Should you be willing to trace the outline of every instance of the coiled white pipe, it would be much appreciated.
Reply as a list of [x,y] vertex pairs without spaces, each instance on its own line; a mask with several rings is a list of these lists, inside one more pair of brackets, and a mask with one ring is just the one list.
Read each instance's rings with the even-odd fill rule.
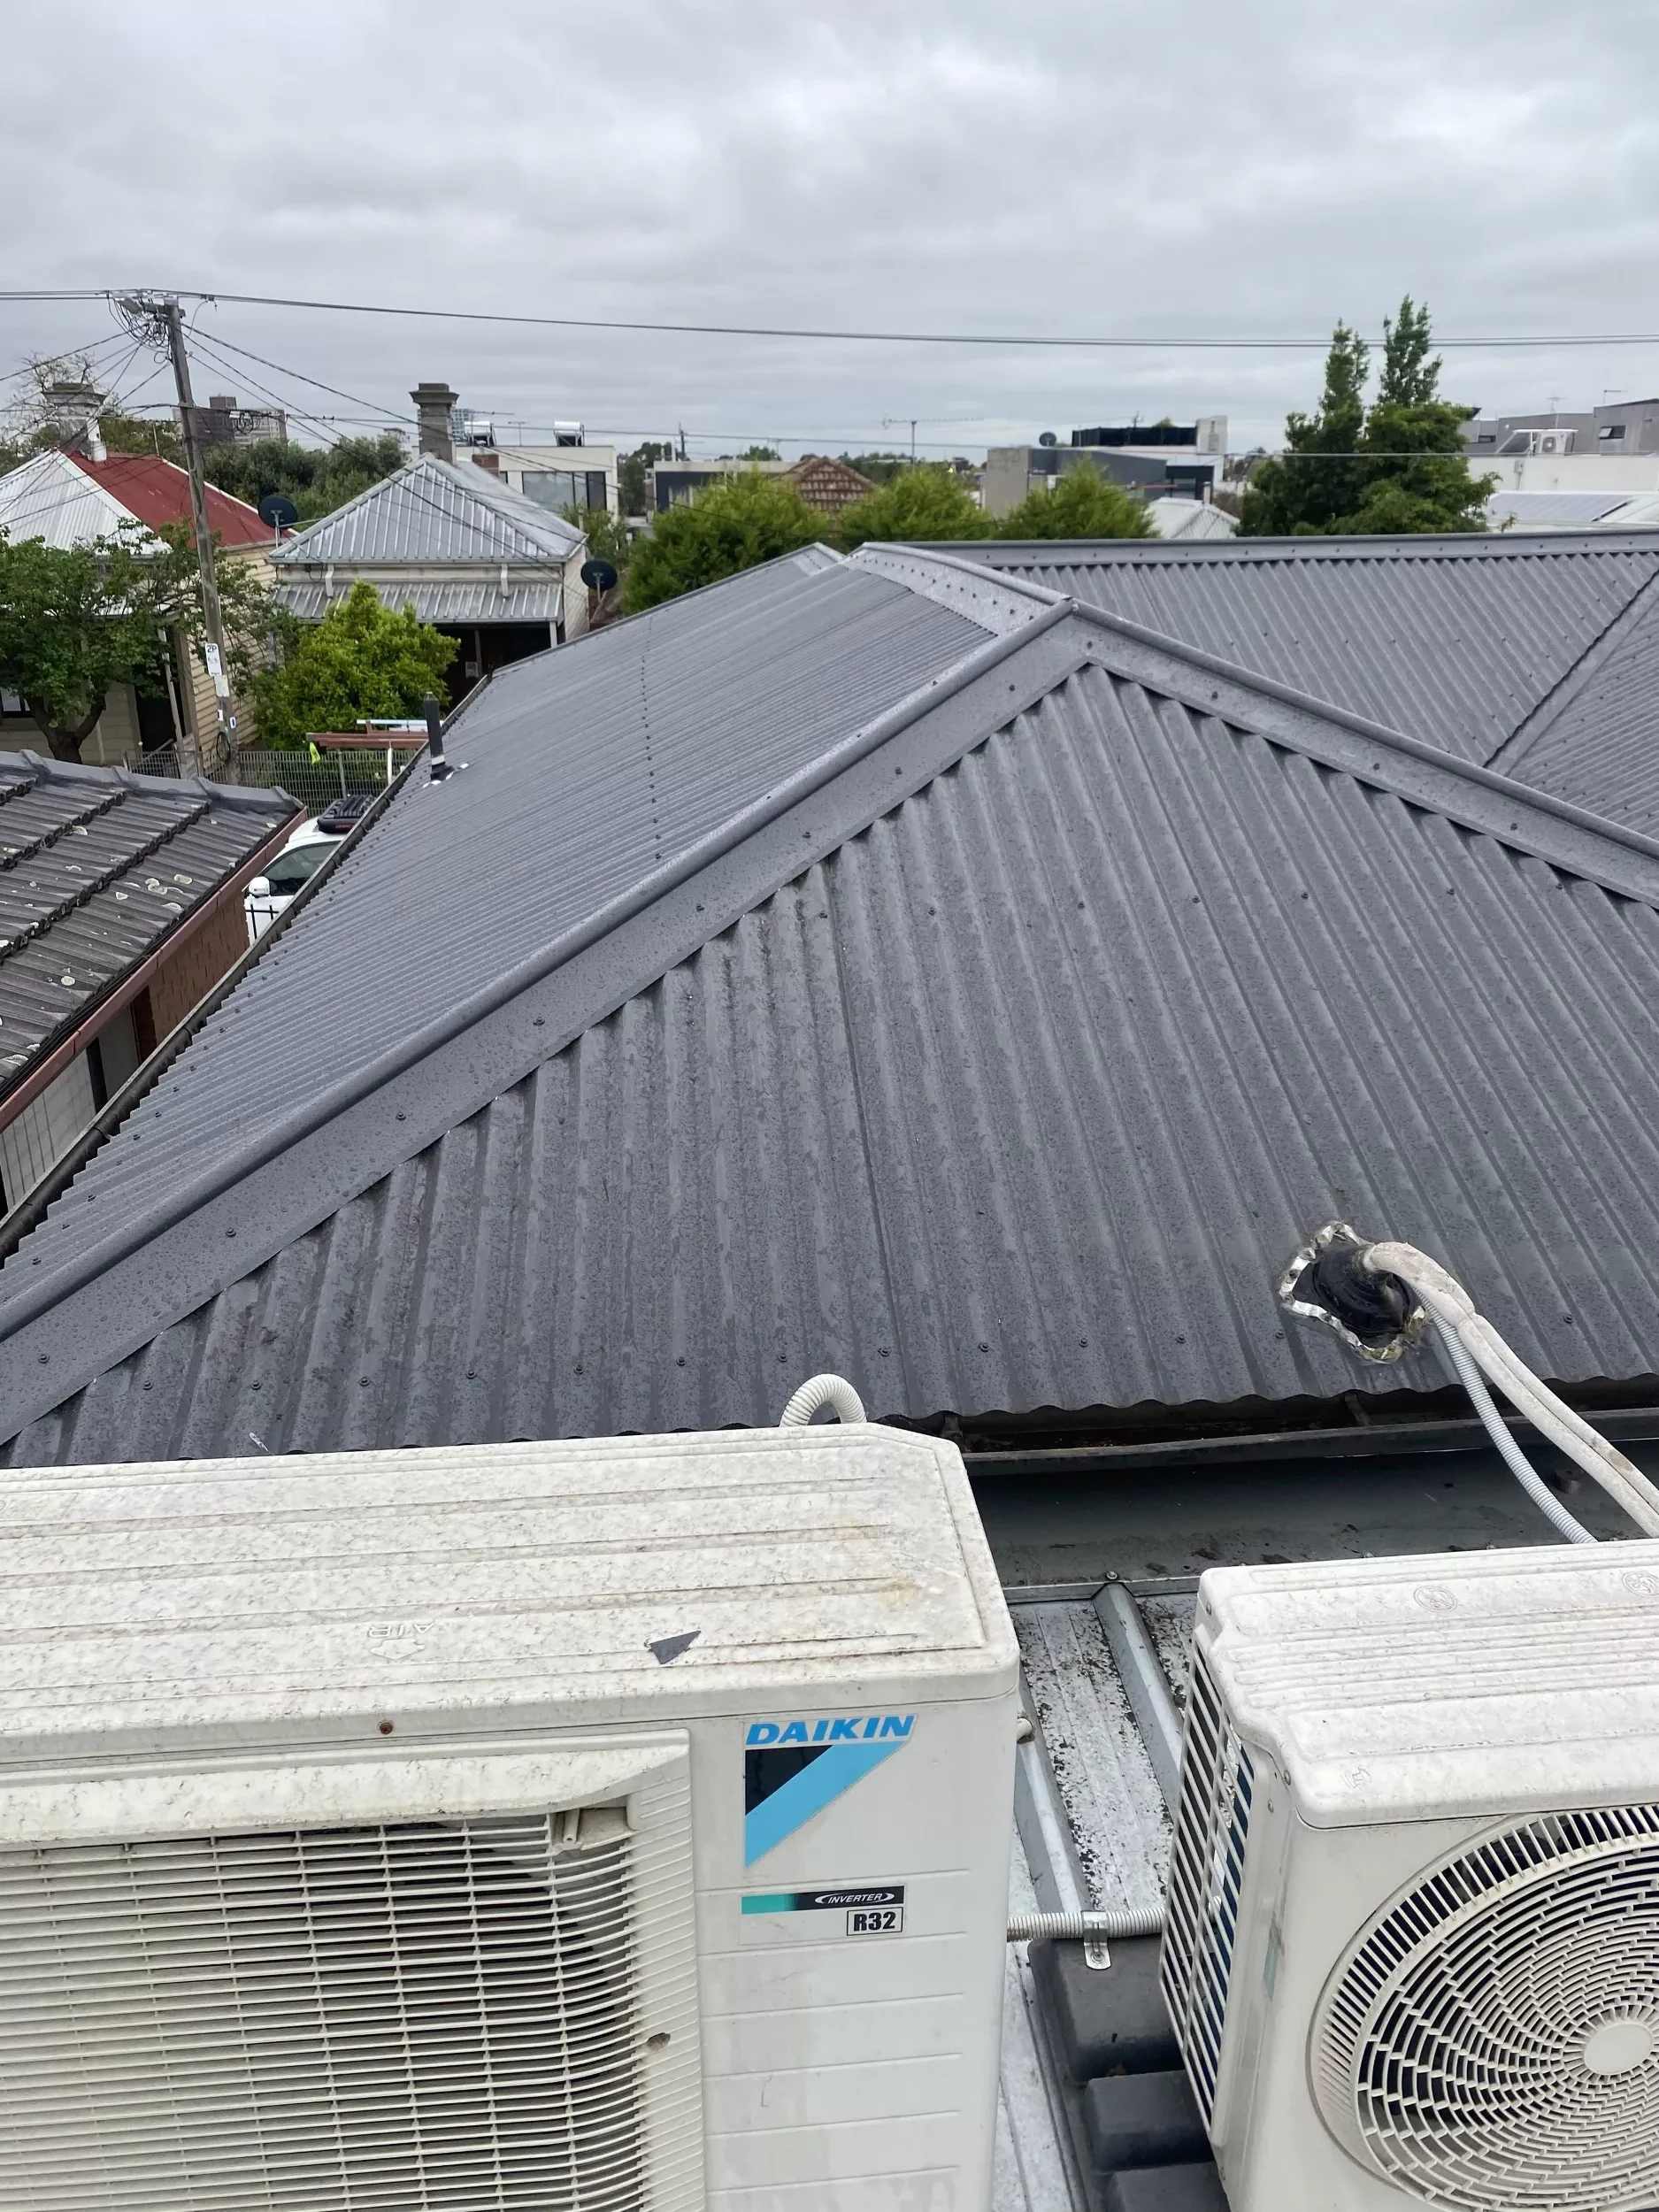
[[1124,1939],[1160,1934],[1164,1924],[1164,1909],[1160,1907],[1147,1909],[1114,1908],[1071,1913],[1042,1912],[1011,1916],[1008,1923],[1007,1941],[1050,1940]]
[[862,1402],[853,1386],[839,1375],[822,1372],[807,1379],[791,1395],[781,1416],[780,1427],[806,1426],[822,1406],[829,1405],[842,1423],[864,1423],[867,1417]]
[[1464,1290],[1443,1267],[1414,1247],[1386,1240],[1365,1248],[1362,1263],[1374,1273],[1397,1275],[1409,1286],[1435,1322],[1454,1332],[1472,1361],[1530,1422],[1602,1486],[1646,1533],[1659,1536],[1659,1491],[1624,1455],[1574,1412],[1523,1363],[1474,1306]]
[[1435,1324],[1438,1339],[1494,1443],[1526,1494],[1570,1544],[1592,1544],[1597,1540],[1562,1504],[1525,1457],[1495,1406],[1478,1367],[1455,1330],[1437,1318]]

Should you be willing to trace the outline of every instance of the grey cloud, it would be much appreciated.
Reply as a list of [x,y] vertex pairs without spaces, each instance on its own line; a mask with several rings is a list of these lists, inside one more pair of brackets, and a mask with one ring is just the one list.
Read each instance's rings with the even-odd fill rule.
[[[621,0],[611,7],[299,0],[278,12],[165,0],[142,12],[83,0],[72,42],[53,12],[13,4],[7,32],[11,94],[0,163],[12,284],[157,283],[521,311],[864,326],[1324,335],[1339,315],[1371,327],[1405,289],[1430,301],[1443,334],[1659,327],[1653,271],[1659,266],[1659,12],[1646,0],[1601,0],[1565,14],[1536,0],[1402,0],[1385,12],[1300,0]],[[474,403],[537,422],[571,414],[631,434],[680,422],[718,435],[794,434],[805,442],[880,440],[882,416],[920,416],[924,442],[958,448],[1122,412],[1225,409],[1241,439],[1267,439],[1317,385],[1318,353],[1099,356],[498,330],[219,306],[201,327],[397,407],[419,376],[448,375]],[[1659,386],[1659,349],[1452,357],[1449,388],[1491,406]],[[103,333],[101,308],[6,309],[10,358]]]

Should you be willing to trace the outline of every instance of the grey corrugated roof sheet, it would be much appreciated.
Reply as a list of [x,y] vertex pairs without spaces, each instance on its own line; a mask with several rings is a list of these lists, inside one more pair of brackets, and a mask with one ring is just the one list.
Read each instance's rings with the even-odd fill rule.
[[1647,585],[1556,695],[1495,759],[1494,767],[1597,813],[1659,836],[1659,579]]
[[278,580],[328,565],[562,564],[584,542],[582,534],[545,508],[492,480],[484,472],[424,456],[287,541],[271,556]]
[[[218,1180],[177,1198],[221,1100],[260,1098],[261,1038],[298,1032],[271,1021],[260,970],[0,1273],[4,1412],[19,1462],[368,1445],[770,1421],[800,1373],[839,1365],[881,1416],[1283,1401],[1440,1383],[1427,1354],[1377,1371],[1280,1315],[1271,1285],[1299,1236],[1333,1212],[1436,1250],[1532,1363],[1561,1379],[1649,1377],[1659,1314],[1659,845],[1607,832],[1448,756],[1281,698],[1092,615],[1013,593],[971,636],[931,628],[963,573],[876,552],[807,578],[778,567],[722,588],[528,665],[456,726],[461,846],[428,826],[444,795],[412,790],[289,935],[289,973],[329,982],[340,1051],[383,991],[412,1011],[405,1064],[354,1102],[326,1094],[321,1064],[286,1093],[306,1105],[273,1150],[245,1114]],[[780,788],[690,866],[444,1028],[422,971],[477,941],[518,950],[519,900],[541,902],[600,818],[565,798],[576,735],[683,730],[709,777],[787,729],[832,772]],[[822,751],[872,701],[830,714],[822,695],[893,657],[947,672],[833,760]],[[172,1164],[143,1187],[168,1221],[119,1257],[89,1194],[135,1229],[128,1144],[155,1141]],[[426,895],[416,859],[456,862],[422,916],[370,895],[374,851],[403,853],[388,879]],[[653,791],[656,826],[692,809],[695,780]],[[743,687],[710,698],[736,657]]]
[[298,815],[297,803],[282,791],[252,791],[65,763],[27,752],[0,755],[0,1099],[25,1078],[42,1053],[66,1039],[113,987],[164,943],[208,898]]
[[[508,591],[503,593],[497,581],[377,580],[377,589],[384,603],[394,607],[411,606],[422,622],[454,625],[492,625],[557,621],[562,615],[563,582],[557,575],[544,581],[528,582],[510,578]],[[319,619],[350,591],[351,578],[337,578],[332,588],[319,577],[311,582],[283,581],[279,595],[289,612],[303,619]]]
[[1601,534],[1263,540],[1041,541],[954,546],[949,551],[1073,596],[1318,700],[1479,762],[1489,763],[1589,651],[1659,568],[1659,532]]

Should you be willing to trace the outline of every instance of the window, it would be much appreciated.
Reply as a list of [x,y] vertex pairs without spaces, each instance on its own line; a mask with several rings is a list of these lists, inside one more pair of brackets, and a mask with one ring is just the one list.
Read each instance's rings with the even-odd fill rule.
[[1598,430],[1598,439],[1604,441],[1623,441],[1625,437],[1627,426],[1621,423],[1603,425]]
[[26,711],[20,694],[9,688],[0,687],[0,715],[20,716]]
[[588,472],[565,470],[526,470],[523,478],[523,486],[526,495],[556,513],[561,513],[567,508],[581,508],[587,502]]
[[337,847],[333,843],[318,841],[292,848],[277,857],[265,872],[273,895],[291,896],[298,891]]

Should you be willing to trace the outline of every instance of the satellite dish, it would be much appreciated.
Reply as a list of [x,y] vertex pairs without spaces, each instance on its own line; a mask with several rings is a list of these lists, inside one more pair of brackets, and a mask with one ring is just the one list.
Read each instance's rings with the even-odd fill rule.
[[291,500],[279,494],[270,494],[258,503],[257,511],[261,518],[275,531],[293,527],[299,520],[298,509]]
[[1039,442],[1041,446],[1050,448],[1056,446],[1058,442],[1056,434],[1050,431],[1041,434]]
[[595,557],[588,559],[582,566],[580,572],[581,580],[588,588],[603,595],[614,588],[619,579],[616,567],[608,561]]

